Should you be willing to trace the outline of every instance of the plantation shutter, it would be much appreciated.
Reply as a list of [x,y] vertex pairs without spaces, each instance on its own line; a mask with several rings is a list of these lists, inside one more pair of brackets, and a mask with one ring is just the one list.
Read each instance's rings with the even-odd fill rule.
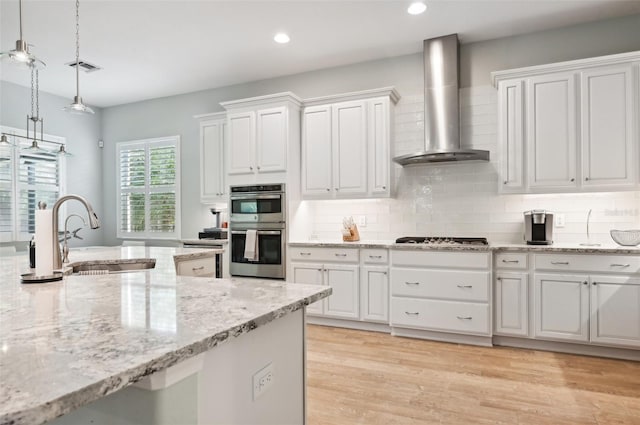
[[132,237],[174,239],[179,237],[179,210],[178,206],[179,178],[179,138],[170,138],[131,142],[118,143],[119,187],[119,220],[118,237]]
[[13,188],[12,184],[13,176],[13,171],[12,160],[13,162],[12,148],[3,146],[0,150],[0,242],[7,242],[13,240],[13,218],[14,214],[13,207]]

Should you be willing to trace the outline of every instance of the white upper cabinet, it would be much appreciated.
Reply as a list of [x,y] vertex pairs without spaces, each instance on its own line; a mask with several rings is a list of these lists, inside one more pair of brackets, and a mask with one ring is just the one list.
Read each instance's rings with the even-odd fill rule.
[[581,76],[581,90],[582,96],[581,121],[583,186],[633,185],[634,181],[635,164],[634,155],[633,120],[638,118],[633,113],[633,69],[630,63],[618,66],[603,67],[582,71]]
[[400,97],[393,88],[381,89],[312,99],[306,100],[303,113],[302,150],[302,193],[304,197],[317,199],[383,197],[391,196],[392,169],[390,156],[393,107]]
[[228,191],[225,178],[226,174],[225,148],[226,132],[227,126],[225,113],[216,113],[196,116],[200,121],[200,197],[202,203],[208,203],[222,201],[227,197]]
[[303,114],[302,137],[302,168],[301,166],[303,192],[308,195],[321,196],[326,196],[331,192],[333,187],[332,180],[332,148],[331,121],[332,107],[326,106],[306,107]]
[[[229,184],[240,184],[289,182],[288,173],[298,174],[300,149],[300,112],[301,100],[291,92],[225,102],[220,104],[227,109],[228,137],[228,166]],[[296,159],[292,164],[289,159]]]
[[337,197],[348,197],[352,195],[366,195],[367,191],[367,120],[366,101],[351,101],[333,105],[333,176],[334,188]]
[[524,187],[524,105],[524,85],[522,80],[509,80],[499,82],[499,126],[501,162],[501,185],[502,191],[521,191]]
[[575,79],[573,74],[552,74],[529,78],[527,85],[527,126],[529,186],[533,188],[538,187],[560,187],[573,188],[577,187],[576,178],[576,108]]
[[498,89],[499,131],[501,160],[500,175],[500,192],[505,193],[538,193],[633,189],[639,186],[640,142],[638,131],[640,107],[635,99],[640,88],[640,51],[622,54],[497,72],[492,73],[494,84]]
[[255,112],[251,111],[247,112],[228,114],[229,142],[229,165],[228,174],[248,174],[253,173],[255,160],[254,160],[255,138]]

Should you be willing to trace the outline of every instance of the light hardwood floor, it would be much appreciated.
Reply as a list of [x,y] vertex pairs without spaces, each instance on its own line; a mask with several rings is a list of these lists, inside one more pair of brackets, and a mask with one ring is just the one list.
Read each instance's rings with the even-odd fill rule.
[[373,425],[448,424],[481,424],[564,425],[589,424],[608,425],[627,424],[640,425],[640,362],[635,362],[502,347],[487,348],[393,337],[388,334],[309,325],[307,336],[308,425],[369,424]]

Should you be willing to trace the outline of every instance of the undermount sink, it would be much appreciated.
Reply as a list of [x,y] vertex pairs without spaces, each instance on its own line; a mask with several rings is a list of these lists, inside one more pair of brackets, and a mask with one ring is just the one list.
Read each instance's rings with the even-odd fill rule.
[[73,274],[87,274],[85,275],[119,273],[133,271],[145,270],[155,268],[156,263],[156,259],[151,259],[145,258],[143,259],[125,259],[107,260],[83,261],[70,264],[71,272]]

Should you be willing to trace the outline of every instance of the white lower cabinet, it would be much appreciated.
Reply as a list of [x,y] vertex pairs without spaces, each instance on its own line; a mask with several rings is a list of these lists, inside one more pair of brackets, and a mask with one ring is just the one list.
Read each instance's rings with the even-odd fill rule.
[[535,337],[586,342],[589,338],[589,279],[586,275],[542,274],[534,274],[535,329]]
[[610,345],[617,345],[633,347],[640,347],[640,278],[634,278],[614,276],[599,276],[591,278],[591,315],[590,338],[592,342]]
[[379,266],[362,266],[360,272],[360,300],[361,316],[362,320],[374,322],[388,323],[389,319],[389,289],[388,268]]
[[502,335],[528,336],[528,273],[516,272],[509,272],[497,271],[495,281],[495,333]]
[[[325,285],[332,287],[332,295],[307,307],[307,313],[314,315],[336,318],[351,319],[359,319],[359,264],[347,264],[351,262],[358,262],[358,249],[302,248],[295,247],[290,250],[292,259],[304,258],[305,262],[291,261],[292,274],[291,281],[298,283]],[[335,262],[326,262],[327,259],[334,259]]]
[[391,250],[391,306],[390,323],[392,327],[462,334],[474,336],[491,336],[491,317],[490,252],[459,252],[408,250]]

